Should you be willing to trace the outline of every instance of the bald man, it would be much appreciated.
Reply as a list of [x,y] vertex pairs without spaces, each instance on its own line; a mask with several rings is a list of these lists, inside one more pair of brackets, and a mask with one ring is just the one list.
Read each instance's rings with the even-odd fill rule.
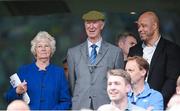
[[149,73],[148,74],[145,80],[149,83],[150,87],[161,92],[164,98],[164,104],[165,102],[165,107],[168,101],[175,91],[176,84],[176,80],[178,76],[179,73],[180,75],[180,67],[179,69],[180,63],[180,47],[177,45],[167,40],[162,37],[159,31],[159,20],[157,15],[153,12],[147,11],[149,12],[144,12],[139,18],[137,22],[139,35],[142,41],[130,49],[129,56],[135,56],[133,55],[141,56],[145,59],[147,60],[150,65]]
[[30,111],[29,107],[24,101],[20,100],[16,100],[12,102],[8,105],[7,110],[8,111]]

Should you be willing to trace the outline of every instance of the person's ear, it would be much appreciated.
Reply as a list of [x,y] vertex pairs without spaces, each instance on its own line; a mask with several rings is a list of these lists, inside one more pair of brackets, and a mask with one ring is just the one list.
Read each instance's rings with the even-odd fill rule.
[[101,30],[104,28],[105,22],[103,21],[101,21]]
[[141,75],[144,76],[145,76],[147,72],[146,71],[145,69],[141,69]]
[[157,23],[153,23],[153,29],[156,30],[157,30],[158,26]]
[[121,41],[118,42],[118,47],[122,48],[124,45],[125,44]]
[[177,86],[176,89],[176,93],[179,94],[180,94],[180,86]]
[[132,85],[128,84],[126,86],[126,91],[127,93],[131,91],[131,86]]

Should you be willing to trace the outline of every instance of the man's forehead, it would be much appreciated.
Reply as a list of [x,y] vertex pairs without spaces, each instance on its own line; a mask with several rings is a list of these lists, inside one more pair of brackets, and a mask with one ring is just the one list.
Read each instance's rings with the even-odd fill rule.
[[119,76],[111,76],[113,75],[109,76],[109,79],[107,80],[111,81],[113,80],[116,81],[121,81],[121,79],[125,79],[123,77]]
[[146,24],[150,21],[147,19],[142,19],[144,20],[139,20],[134,23],[138,26],[139,25]]
[[87,20],[84,22],[104,22],[101,20]]

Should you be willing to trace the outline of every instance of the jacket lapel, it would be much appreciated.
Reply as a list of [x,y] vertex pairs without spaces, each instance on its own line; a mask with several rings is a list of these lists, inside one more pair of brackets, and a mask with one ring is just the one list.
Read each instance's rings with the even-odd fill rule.
[[[150,65],[149,74],[151,74],[152,71],[154,66],[157,62],[157,58],[160,56],[160,52],[161,54],[164,46],[164,40],[161,36],[161,38],[157,46],[152,58]],[[149,76],[150,76],[151,75],[149,75]]]
[[96,59],[95,65],[97,65],[100,61],[105,55],[108,49],[109,48],[107,43],[104,41],[102,41],[101,46],[99,50],[99,52]]
[[[97,69],[99,67],[98,64],[103,58],[107,52],[109,47],[108,48],[108,44],[104,41],[102,41],[100,49],[96,59],[95,66]],[[93,84],[96,80],[98,76],[98,74],[95,74],[92,80],[92,82]]]
[[89,70],[89,72],[90,74],[94,72],[95,68],[94,66],[96,65],[91,65],[89,62],[89,58],[88,45],[87,41],[85,42],[81,45],[81,52],[82,58],[80,59],[84,59],[85,63],[84,65],[86,65]]
[[84,59],[86,64],[90,63],[89,62],[88,52],[88,48],[87,41],[85,42],[81,45],[81,49],[80,49],[82,57],[81,59],[85,58]]

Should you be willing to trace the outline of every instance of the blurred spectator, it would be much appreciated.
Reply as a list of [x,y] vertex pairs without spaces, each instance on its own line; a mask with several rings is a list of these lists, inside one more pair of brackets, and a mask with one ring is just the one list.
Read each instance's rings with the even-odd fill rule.
[[122,111],[115,106],[110,104],[107,104],[100,106],[97,111]]
[[168,109],[174,106],[175,105],[179,105],[180,107],[180,95],[178,94],[174,94],[171,98],[167,105],[167,107]]
[[129,32],[124,32],[126,33],[119,34],[118,37],[117,42],[117,46],[122,49],[124,57],[124,60],[126,64],[128,53],[129,53],[129,49],[133,46],[135,46],[137,44],[137,40],[134,34]]
[[178,104],[176,104],[166,110],[167,111],[178,111],[180,109],[180,105]]
[[29,107],[24,101],[20,100],[15,100],[11,102],[7,107],[7,111],[30,111],[30,108]]
[[131,78],[132,87],[132,91],[128,93],[128,98],[131,102],[131,103],[149,110],[155,110],[153,111],[159,110],[163,110],[163,98],[161,93],[157,91],[150,88],[148,83],[144,81],[149,69],[149,65],[147,61],[141,57],[137,56],[133,56],[135,57],[130,57],[127,59],[127,63],[125,67],[126,71],[130,74]]
[[174,106],[175,105],[179,105],[180,107],[180,75],[177,80],[176,88],[176,92],[171,98],[167,105],[167,108],[170,108]]
[[84,108],[79,111],[93,111],[95,110],[88,109],[84,109]]
[[179,76],[176,83],[176,94],[180,94],[180,76]]

